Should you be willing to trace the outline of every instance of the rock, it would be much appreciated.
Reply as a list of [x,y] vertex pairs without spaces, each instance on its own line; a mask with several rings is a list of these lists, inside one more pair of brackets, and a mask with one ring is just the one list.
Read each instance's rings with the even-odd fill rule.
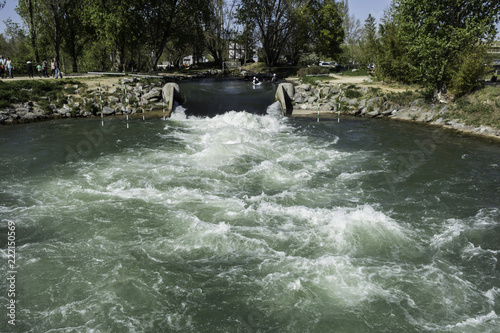
[[359,101],[355,98],[353,99],[347,99],[347,101],[348,105],[352,106],[357,104],[358,102]]
[[17,112],[15,113],[22,117],[31,110],[28,109],[30,108],[18,107],[20,108],[16,108],[15,112]]
[[410,107],[412,107],[420,105],[424,103],[424,101],[419,99],[416,100],[410,103]]
[[448,108],[448,106],[444,106],[438,113],[438,115],[443,115],[447,112]]
[[307,101],[309,103],[315,103],[318,99],[317,97],[313,96],[312,96],[308,98]]
[[380,109],[378,108],[374,109],[376,110],[366,113],[366,115],[372,117],[376,117],[376,116],[380,115]]
[[294,96],[294,99],[295,103],[300,104],[304,102],[305,101],[303,97],[302,98],[302,94],[298,93],[297,92]]
[[121,83],[124,84],[136,82],[137,79],[136,78],[130,79],[132,78],[125,78],[121,80]]
[[320,111],[331,111],[334,109],[328,104],[324,104],[320,105]]
[[142,99],[149,101],[147,102],[151,101],[152,102],[157,101],[162,99],[162,90],[158,88],[153,88],[151,91],[143,95]]
[[115,113],[115,109],[111,108],[112,107],[105,106],[102,111],[103,114],[106,115],[111,115]]
[[366,103],[366,105],[367,107],[374,104],[379,103],[380,99],[379,97],[375,97],[371,99],[369,99]]
[[303,92],[310,91],[311,89],[311,85],[309,84],[302,84],[298,86],[295,89],[299,92]]
[[118,97],[114,96],[109,96],[108,99],[109,102],[114,104],[119,102],[120,101]]

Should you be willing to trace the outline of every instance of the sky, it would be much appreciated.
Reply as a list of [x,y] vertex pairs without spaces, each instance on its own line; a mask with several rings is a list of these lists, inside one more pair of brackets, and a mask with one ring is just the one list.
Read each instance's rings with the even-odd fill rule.
[[[376,23],[378,24],[380,18],[382,18],[384,11],[390,4],[391,0],[348,0],[349,7],[349,11],[350,15],[354,15],[358,19],[360,20],[362,25],[364,25],[364,22],[370,13],[377,19]],[[0,33],[3,33],[6,28],[4,22],[6,19],[10,18],[17,23],[22,24],[22,21],[18,14],[15,12],[15,8],[18,4],[18,0],[6,0],[6,4],[4,8],[0,10]]]

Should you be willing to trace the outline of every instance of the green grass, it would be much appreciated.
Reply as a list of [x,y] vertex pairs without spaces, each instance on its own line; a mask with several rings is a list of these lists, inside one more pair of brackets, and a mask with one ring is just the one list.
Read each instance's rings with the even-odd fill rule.
[[64,91],[66,86],[69,85],[81,84],[80,82],[73,80],[20,80],[16,81],[0,81],[0,108],[6,108],[10,107],[15,103],[26,103],[29,101],[37,102],[45,100],[51,101],[59,105],[61,105],[66,102],[66,97],[65,93],[71,93],[73,88],[68,89],[68,91]]
[[369,76],[369,72],[368,71],[364,69],[359,69],[361,70],[354,71],[350,70],[346,71],[342,71],[342,72],[338,74],[341,74],[343,76],[355,77],[360,76]]
[[316,81],[330,81],[335,80],[334,78],[327,76],[303,76],[305,77],[301,77],[301,82],[304,84],[309,84],[314,85],[318,82]]
[[497,86],[486,86],[479,89],[472,93],[457,99],[451,106],[448,113],[446,114],[446,118],[451,119],[460,119],[468,125],[478,126],[483,125],[500,128],[500,88]]

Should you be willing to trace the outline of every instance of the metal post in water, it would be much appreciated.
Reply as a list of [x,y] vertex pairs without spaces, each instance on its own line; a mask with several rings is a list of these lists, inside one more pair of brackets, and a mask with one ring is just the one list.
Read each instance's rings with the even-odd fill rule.
[[102,126],[104,126],[103,117],[103,108],[102,101],[101,86],[99,81],[99,90],[100,104],[101,114],[101,118]]

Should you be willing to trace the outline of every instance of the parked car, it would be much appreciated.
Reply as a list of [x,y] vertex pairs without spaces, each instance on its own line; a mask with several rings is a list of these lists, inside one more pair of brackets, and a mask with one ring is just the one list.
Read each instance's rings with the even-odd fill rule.
[[331,62],[321,61],[319,62],[319,66],[326,67],[330,67],[335,68],[339,65],[335,62]]

